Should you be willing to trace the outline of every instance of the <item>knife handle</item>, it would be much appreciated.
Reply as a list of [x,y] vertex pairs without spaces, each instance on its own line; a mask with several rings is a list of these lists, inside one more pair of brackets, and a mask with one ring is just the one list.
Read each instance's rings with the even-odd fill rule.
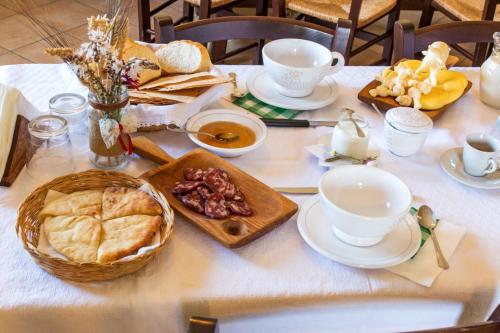
[[278,127],[309,127],[310,125],[308,120],[288,119],[269,119],[261,118],[261,119],[267,126]]

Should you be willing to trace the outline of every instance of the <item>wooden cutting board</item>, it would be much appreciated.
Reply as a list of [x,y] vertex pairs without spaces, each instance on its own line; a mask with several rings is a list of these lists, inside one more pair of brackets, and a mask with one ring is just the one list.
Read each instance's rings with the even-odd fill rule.
[[[227,247],[234,248],[243,246],[272,230],[292,217],[298,210],[297,204],[241,170],[225,160],[213,154],[202,149],[196,149],[175,160],[150,140],[144,137],[134,137],[133,142],[135,151],[140,155],[160,163],[167,163],[140,176],[150,183],[159,191],[164,194],[172,208],[187,221],[193,224]],[[239,187],[245,196],[245,200],[253,210],[253,215],[248,217],[231,214],[228,218],[220,220],[208,218],[185,207],[171,192],[173,185],[178,181],[184,180],[183,170],[189,167],[205,169],[210,167],[221,168],[227,171],[233,183]]]
[[22,116],[18,115],[16,121],[13,139],[5,170],[0,180],[0,186],[11,186],[25,165],[27,156],[27,151],[29,144],[28,120]]

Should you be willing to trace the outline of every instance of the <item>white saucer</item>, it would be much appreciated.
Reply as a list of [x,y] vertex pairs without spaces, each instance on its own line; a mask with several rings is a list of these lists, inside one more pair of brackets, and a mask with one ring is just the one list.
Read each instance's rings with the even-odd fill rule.
[[472,187],[482,189],[500,189],[500,171],[498,171],[483,177],[475,177],[470,175],[465,172],[462,158],[463,148],[457,147],[458,148],[453,148],[443,153],[440,158],[440,164],[442,168],[450,177],[463,184]]
[[307,96],[298,98],[289,97],[278,93],[270,76],[263,68],[259,70],[255,70],[249,77],[247,81],[247,87],[253,96],[266,103],[278,107],[294,110],[312,110],[321,108],[333,103],[337,98],[338,94],[338,90],[336,82],[331,76],[327,76],[316,86],[311,94]]
[[304,202],[300,210],[297,223],[299,231],[302,237],[309,246],[322,255],[342,264],[354,267],[370,269],[384,268],[394,266],[409,260],[418,251],[421,241],[421,232],[418,224],[415,218],[408,214],[400,224],[378,244],[368,247],[359,247],[347,244],[342,241],[335,236],[332,230],[332,225],[324,215],[319,202],[319,196],[317,195]]

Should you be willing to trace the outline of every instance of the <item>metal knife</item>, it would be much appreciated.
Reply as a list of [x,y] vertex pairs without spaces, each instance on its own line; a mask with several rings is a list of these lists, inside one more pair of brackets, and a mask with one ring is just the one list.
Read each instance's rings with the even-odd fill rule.
[[274,190],[278,192],[289,194],[317,194],[318,192],[318,188],[316,187],[275,187]]
[[289,119],[270,119],[260,118],[267,126],[278,127],[309,127],[326,126],[333,127],[337,125],[337,121],[319,121],[311,120]]

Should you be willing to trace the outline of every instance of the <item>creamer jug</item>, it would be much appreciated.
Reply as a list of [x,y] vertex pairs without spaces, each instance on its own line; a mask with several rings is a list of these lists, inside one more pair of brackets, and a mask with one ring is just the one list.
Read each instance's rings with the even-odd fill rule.
[[494,45],[492,53],[488,59],[481,65],[480,82],[480,97],[482,102],[497,109],[500,109],[500,32],[493,33]]

